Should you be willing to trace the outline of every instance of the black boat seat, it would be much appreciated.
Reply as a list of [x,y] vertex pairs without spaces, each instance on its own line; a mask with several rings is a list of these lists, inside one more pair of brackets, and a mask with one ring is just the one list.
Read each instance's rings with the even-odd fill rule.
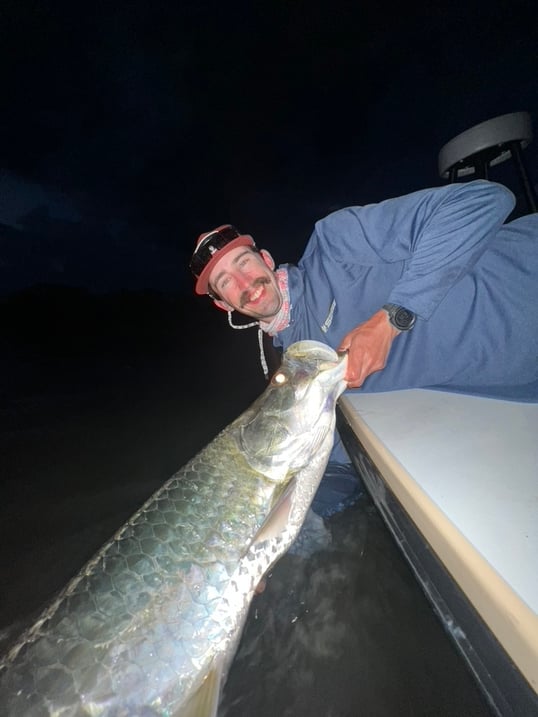
[[442,147],[438,156],[438,168],[440,176],[454,183],[459,177],[475,174],[477,178],[489,179],[489,168],[511,158],[514,160],[530,212],[538,212],[538,203],[535,190],[524,162],[522,151],[532,140],[533,135],[531,118],[529,112],[513,112],[485,121],[472,127],[453,138]]

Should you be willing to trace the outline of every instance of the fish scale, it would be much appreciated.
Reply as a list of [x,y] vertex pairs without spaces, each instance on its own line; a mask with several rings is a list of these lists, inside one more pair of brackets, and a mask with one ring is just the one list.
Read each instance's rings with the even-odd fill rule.
[[[208,676],[216,673],[215,689],[219,690],[235,649],[257,583],[296,537],[325,467],[333,440],[335,402],[344,387],[344,361],[322,343],[302,342],[287,349],[279,375],[257,401],[159,489],[76,576],[0,663],[0,701],[9,717],[77,717],[88,716],[180,715],[199,699],[202,706],[207,702],[203,694],[214,683]],[[285,487],[293,476],[293,489],[286,496]],[[281,509],[285,510],[285,520],[275,518]]]

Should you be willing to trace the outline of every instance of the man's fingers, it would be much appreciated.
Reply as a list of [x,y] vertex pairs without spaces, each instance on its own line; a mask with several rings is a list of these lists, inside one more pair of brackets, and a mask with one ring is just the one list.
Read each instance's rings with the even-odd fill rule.
[[364,379],[362,366],[358,368],[349,363],[348,362],[348,366],[345,378],[349,388],[356,388],[363,384]]

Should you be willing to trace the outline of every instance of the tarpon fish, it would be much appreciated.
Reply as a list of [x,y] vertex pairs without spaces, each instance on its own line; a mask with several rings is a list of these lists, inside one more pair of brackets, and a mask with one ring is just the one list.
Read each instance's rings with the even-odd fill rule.
[[261,579],[291,545],[298,534],[327,463],[334,437],[336,400],[345,388],[345,358],[319,342],[305,341],[290,346],[269,386],[256,402],[160,488],[75,577],[0,662],[0,712],[10,717],[98,717],[215,716],[223,682],[238,643],[252,598]]

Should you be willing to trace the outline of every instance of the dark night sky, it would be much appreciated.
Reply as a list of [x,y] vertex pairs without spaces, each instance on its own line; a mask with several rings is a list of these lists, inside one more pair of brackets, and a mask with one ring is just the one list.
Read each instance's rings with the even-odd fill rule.
[[[5,0],[0,10],[2,85],[0,191],[0,222],[13,228],[0,231],[0,288],[7,291],[38,281],[84,286],[102,291],[124,288],[192,291],[186,264],[197,234],[227,220],[254,234],[281,261],[298,259],[315,220],[336,207],[373,201],[439,183],[436,154],[446,141],[476,123],[505,112],[528,110],[538,124],[538,35],[535,0],[425,2],[411,5],[394,0],[225,2],[221,1],[48,3],[26,0]],[[525,151],[535,182],[538,178],[537,141]]]

